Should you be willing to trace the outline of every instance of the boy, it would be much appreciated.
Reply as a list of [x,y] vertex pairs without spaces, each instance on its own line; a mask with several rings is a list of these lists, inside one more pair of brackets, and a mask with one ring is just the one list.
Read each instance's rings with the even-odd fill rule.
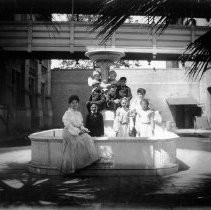
[[88,101],[86,103],[87,108],[90,113],[90,107],[92,102],[95,102],[98,106],[99,111],[100,111],[104,108],[106,99],[104,94],[99,85],[100,83],[99,81],[95,80],[93,80],[91,86],[92,84],[92,92],[90,96]]
[[120,101],[119,97],[117,93],[117,86],[116,84],[112,84],[110,90],[108,92],[106,97],[107,107],[108,110],[116,111],[116,110],[120,105]]
[[126,84],[127,80],[126,77],[121,77],[119,81],[119,84],[117,90],[117,94],[119,95],[120,99],[126,97],[128,101],[129,103],[132,97],[131,91],[130,89]]
[[104,134],[104,128],[103,117],[101,113],[99,112],[98,111],[98,106],[95,102],[91,103],[91,105],[90,110],[91,110],[89,114],[87,114],[86,121],[86,128],[88,128],[90,132],[90,136],[103,136]]

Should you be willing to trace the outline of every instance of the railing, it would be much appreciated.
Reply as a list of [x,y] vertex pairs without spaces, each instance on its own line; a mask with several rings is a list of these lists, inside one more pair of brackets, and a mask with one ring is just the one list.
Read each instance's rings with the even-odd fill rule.
[[[6,51],[41,52],[68,52],[72,53],[77,52],[83,52],[100,46],[100,39],[96,38],[97,32],[90,33],[90,24],[81,22],[56,22],[54,26],[49,22],[0,22],[0,46]],[[161,36],[151,35],[148,25],[134,24],[125,24],[116,31],[116,32],[106,44],[107,47],[113,47],[121,49],[128,53],[148,53],[156,55],[157,54],[181,54],[187,45],[189,43],[203,34],[208,30],[207,27],[197,27],[173,25],[168,28]]]

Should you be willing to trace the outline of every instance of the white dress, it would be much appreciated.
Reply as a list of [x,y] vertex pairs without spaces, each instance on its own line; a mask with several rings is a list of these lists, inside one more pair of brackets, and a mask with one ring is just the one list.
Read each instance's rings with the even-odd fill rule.
[[[131,100],[130,109],[131,111],[136,113],[139,111],[137,110],[142,110],[141,102],[140,98],[136,97],[138,98],[135,98],[132,102]],[[152,109],[153,109],[153,106],[149,100],[149,108]]]
[[137,110],[137,113],[135,121],[135,128],[137,132],[137,137],[152,137],[153,133],[152,132],[152,127],[151,123],[153,119],[154,113],[152,110],[145,110],[141,109],[143,110]]
[[91,164],[97,160],[99,159],[98,151],[97,150],[91,137],[91,136],[86,133],[79,135],[81,127],[82,129],[83,127],[83,118],[81,113],[72,109],[69,108],[65,113],[62,119],[63,122],[65,127],[64,126],[63,133],[63,156],[62,160],[61,169],[62,173],[68,174],[76,172],[75,171],[75,170],[83,168]]
[[135,98],[132,102],[131,100],[130,109],[131,111],[136,113],[138,109],[139,110],[142,109],[141,104],[140,105],[141,101],[140,98]]
[[129,117],[130,111],[129,109],[125,110],[124,108],[120,107],[119,107],[116,112],[116,116],[114,122],[114,130],[117,134],[118,137],[129,137],[130,123],[130,119]]

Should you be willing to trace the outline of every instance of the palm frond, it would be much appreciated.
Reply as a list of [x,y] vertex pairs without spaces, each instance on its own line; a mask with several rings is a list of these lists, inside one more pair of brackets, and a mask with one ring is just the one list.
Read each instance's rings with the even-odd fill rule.
[[201,36],[193,42],[190,43],[183,54],[180,58],[181,62],[192,61],[192,65],[191,65],[190,69],[187,70],[187,73],[190,78],[197,79],[201,79],[203,74],[207,71],[207,68],[209,64],[211,61],[211,29],[203,35]]
[[[125,21],[128,18],[132,15],[140,15],[148,17],[148,20],[150,24],[150,28],[152,29],[153,33],[160,33],[167,28],[169,24],[170,24],[177,19],[181,17],[185,17],[189,10],[186,8],[179,8],[176,5],[176,1],[168,0],[141,0],[143,1],[137,0],[106,0],[103,8],[99,12],[99,17],[93,24],[92,32],[99,29],[98,37],[102,37],[102,43],[106,42],[112,35]],[[157,14],[161,14],[158,17]]]
[[[182,0],[178,1],[172,0],[106,0],[104,3],[104,7],[99,11],[100,17],[94,22],[93,26],[92,31],[99,30],[98,37],[102,38],[101,44],[105,43],[124,22],[128,18],[132,15],[139,15],[148,17],[150,28],[152,33],[161,34],[171,23],[180,18],[195,17],[192,15],[200,13],[201,16],[206,9],[206,14],[205,18],[211,18],[211,4],[209,0],[197,1],[199,0]],[[187,71],[188,75],[192,78],[201,78],[204,73],[207,69],[209,62],[211,62],[211,30],[193,42],[188,45],[183,55],[179,58],[183,62],[191,60],[193,62],[191,68]]]

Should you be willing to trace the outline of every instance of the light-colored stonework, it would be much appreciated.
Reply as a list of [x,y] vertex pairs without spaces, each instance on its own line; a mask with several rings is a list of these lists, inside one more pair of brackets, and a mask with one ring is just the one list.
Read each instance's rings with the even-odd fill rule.
[[[103,175],[164,175],[174,173],[178,171],[178,167],[176,155],[176,140],[178,136],[169,132],[165,139],[151,139],[130,137],[128,138],[113,138],[103,137],[93,138],[96,146],[99,150],[101,158],[98,162],[84,169],[77,172],[78,175],[102,176]],[[29,167],[29,171],[40,174],[46,174],[53,175],[60,174],[60,168],[62,157],[62,129],[54,129],[32,134],[28,137],[31,139],[32,157]]]

